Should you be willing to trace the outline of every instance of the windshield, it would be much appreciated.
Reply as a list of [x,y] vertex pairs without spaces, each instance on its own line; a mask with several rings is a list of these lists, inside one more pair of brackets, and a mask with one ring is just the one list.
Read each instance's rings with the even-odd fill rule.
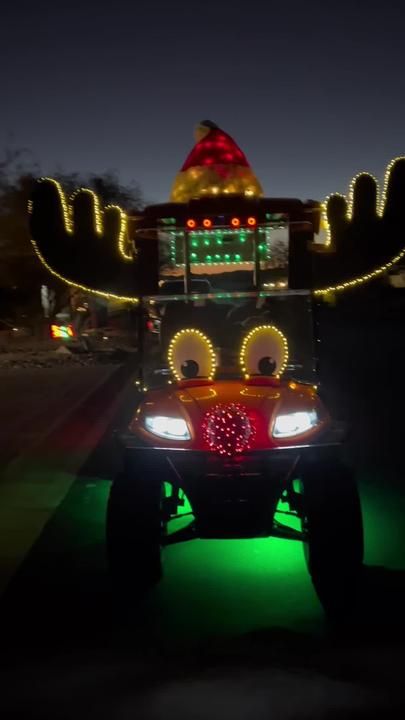
[[226,291],[231,292],[252,290],[255,265],[255,244],[257,247],[258,261],[258,271],[260,275],[260,289],[287,288],[288,268],[289,230],[287,218],[283,216],[272,216],[268,221],[254,228],[248,226],[234,227],[227,225],[200,226],[186,231],[184,227],[167,226],[149,230],[139,230],[137,234],[152,238],[157,238],[158,246],[160,286],[165,293],[182,292],[185,270],[185,248],[188,247],[190,276],[192,285],[191,289],[201,293]]
[[240,353],[243,341],[251,330],[263,325],[275,327],[282,333],[288,344],[288,360],[283,376],[312,384],[316,381],[314,357],[311,294],[306,291],[269,292],[255,293],[232,293],[179,295],[174,297],[156,296],[145,298],[143,303],[146,319],[142,365],[144,383],[149,387],[162,385],[172,378],[168,361],[168,352],[171,340],[178,331],[190,328],[199,330],[211,341],[216,357],[215,378],[243,378],[240,362]]

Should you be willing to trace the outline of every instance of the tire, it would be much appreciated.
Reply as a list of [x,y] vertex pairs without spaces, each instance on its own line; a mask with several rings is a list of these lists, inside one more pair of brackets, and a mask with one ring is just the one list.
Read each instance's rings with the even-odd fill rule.
[[359,496],[355,481],[351,472],[347,467],[334,459],[327,462],[313,462],[306,464],[301,475],[303,490],[303,524],[307,535],[305,553],[308,567],[314,587],[327,616],[333,620],[347,619],[355,614],[359,597],[360,584],[362,573],[364,548],[362,514]]
[[162,573],[161,558],[161,483],[148,474],[123,472],[115,478],[111,487],[107,508],[106,527],[106,546],[109,569],[114,592],[133,598],[142,596],[145,591],[157,583],[161,578]]

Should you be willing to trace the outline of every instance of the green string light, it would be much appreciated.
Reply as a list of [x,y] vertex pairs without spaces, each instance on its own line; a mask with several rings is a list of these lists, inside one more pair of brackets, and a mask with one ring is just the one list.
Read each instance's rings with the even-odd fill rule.
[[[210,230],[196,229],[190,233],[190,259],[193,263],[221,265],[222,263],[231,264],[242,264],[251,263],[254,259],[249,255],[253,249],[252,242],[256,232],[260,232],[260,242],[257,247],[262,261],[271,258],[271,227],[253,229],[243,227],[244,228],[221,230],[215,227]],[[182,241],[184,237],[184,231],[173,227],[167,227],[167,233],[170,239],[170,252],[171,260],[174,265],[182,265]],[[244,245],[240,253],[231,251],[236,249],[236,245]],[[208,253],[205,257],[201,251],[204,247]],[[224,247],[225,239],[230,241],[228,247]],[[221,252],[213,253],[214,248]],[[169,225],[169,218],[166,223]],[[225,248],[228,252],[224,253]]]

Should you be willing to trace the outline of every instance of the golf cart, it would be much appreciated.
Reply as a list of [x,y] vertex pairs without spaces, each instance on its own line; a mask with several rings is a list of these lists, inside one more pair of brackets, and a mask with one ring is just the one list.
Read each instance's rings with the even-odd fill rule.
[[[141,297],[138,308],[140,339],[139,401],[126,432],[120,435],[123,451],[123,469],[112,482],[107,511],[106,542],[113,587],[126,595],[139,596],[161,578],[165,545],[197,538],[247,538],[275,536],[303,543],[311,579],[327,615],[337,617],[349,611],[362,568],[363,552],[362,518],[358,492],[351,472],[339,458],[346,428],[332,420],[318,393],[311,292],[287,288],[289,219],[279,214],[256,218],[252,213],[238,216],[207,214],[207,202],[200,209],[195,202],[193,216],[138,229],[158,246],[159,292]],[[152,313],[160,318],[155,333],[145,330]],[[295,530],[288,521],[293,515],[299,521]],[[200,292],[208,280],[210,292]],[[166,294],[172,282],[176,293]],[[181,293],[175,290],[181,279]]]

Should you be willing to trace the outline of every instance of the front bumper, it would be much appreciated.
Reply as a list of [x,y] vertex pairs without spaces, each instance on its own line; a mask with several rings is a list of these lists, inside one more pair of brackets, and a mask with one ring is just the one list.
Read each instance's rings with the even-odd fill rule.
[[[243,453],[243,457],[247,457],[263,455],[275,455],[285,453],[290,454],[298,451],[307,453],[340,447],[347,438],[348,431],[347,424],[340,422],[332,422],[325,431],[310,442],[304,443],[300,443],[298,439],[290,445],[281,445],[278,447],[260,450],[249,450]],[[201,456],[215,456],[215,453],[207,450],[198,450],[186,448],[166,447],[155,445],[154,446],[142,444],[141,440],[133,433],[128,432],[124,433],[117,433],[117,437],[118,441],[123,448],[141,453],[163,453],[175,457],[181,454],[188,455],[189,459]]]
[[341,445],[346,433],[346,427],[340,424],[334,424],[314,442],[261,450],[252,450],[232,458],[222,458],[209,451],[143,446],[134,435],[125,434],[118,437],[125,450],[125,466],[128,473],[140,473],[146,478],[160,478],[185,492],[195,515],[196,531],[197,536],[207,538],[242,537],[262,537],[272,534],[274,515],[278,501],[303,460],[315,461],[335,454]]

